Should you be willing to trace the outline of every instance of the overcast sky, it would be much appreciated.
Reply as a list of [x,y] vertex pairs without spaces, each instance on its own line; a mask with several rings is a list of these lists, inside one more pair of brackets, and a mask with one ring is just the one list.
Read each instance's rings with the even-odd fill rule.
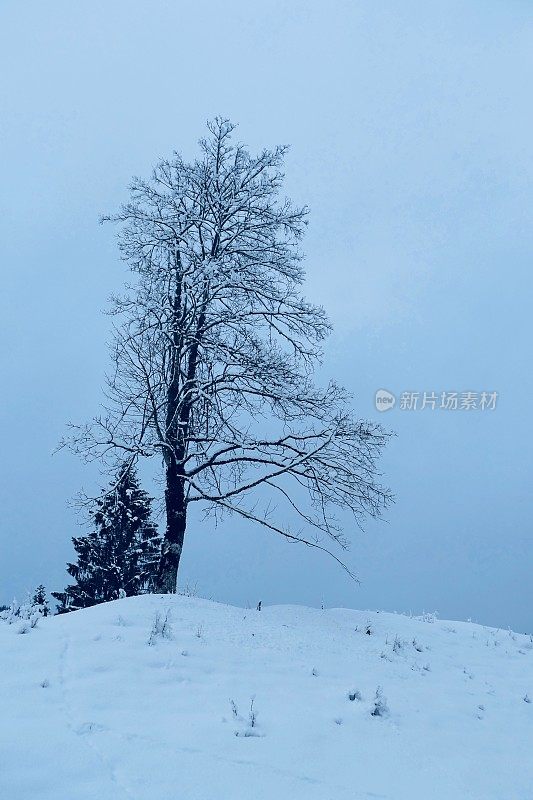
[[[358,413],[380,420],[397,433],[382,462],[385,478],[398,498],[385,523],[369,524],[364,537],[347,522],[352,546],[347,559],[362,580],[358,586],[322,556],[232,521],[217,530],[193,518],[185,545],[181,581],[196,584],[201,595],[238,604],[287,602],[419,612],[436,610],[442,615],[533,632],[532,332],[533,8],[529,0],[441,2],[386,0],[174,2],[159,0],[28,1],[4,0],[0,3],[0,373],[1,377],[0,602],[44,582],[49,589],[63,589],[71,536],[83,532],[67,501],[82,487],[95,491],[99,474],[67,454],[51,455],[69,420],[86,421],[99,409],[110,321],[101,312],[126,273],[117,255],[112,228],[98,226],[98,215],[118,208],[132,174],[146,175],[155,161],[177,149],[192,157],[207,118],[221,113],[239,124],[238,136],[253,150],[283,142],[293,145],[287,163],[287,194],[312,209],[306,242],[307,296],[326,307],[335,326],[320,376],[341,381],[354,393]],[[392,392],[498,391],[495,410],[394,409],[381,415],[374,408],[374,392],[381,387]]]

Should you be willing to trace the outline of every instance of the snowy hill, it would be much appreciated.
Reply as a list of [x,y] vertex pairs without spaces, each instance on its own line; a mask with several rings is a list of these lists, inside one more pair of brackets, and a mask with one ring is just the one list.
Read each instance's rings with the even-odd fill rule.
[[533,797],[533,702],[533,645],[529,637],[470,624],[346,610],[320,610],[297,607],[265,607],[259,612],[183,597],[142,596],[44,620],[22,635],[17,624],[0,623],[0,797],[10,800],[293,800],[359,800],[365,798],[396,800],[529,800]]

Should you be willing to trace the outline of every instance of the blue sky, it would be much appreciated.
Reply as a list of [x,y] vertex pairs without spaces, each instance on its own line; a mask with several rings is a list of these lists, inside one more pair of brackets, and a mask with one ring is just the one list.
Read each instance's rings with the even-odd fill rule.
[[232,521],[216,530],[193,518],[184,554],[182,582],[192,581],[204,595],[237,603],[297,602],[417,612],[436,609],[443,615],[532,631],[532,517],[531,348],[533,147],[532,143],[533,11],[530,2],[330,2],[196,3],[126,0],[85,4],[4,1],[0,6],[0,249],[2,269],[0,363],[3,391],[0,413],[1,443],[0,601],[44,581],[50,589],[63,588],[71,537],[82,530],[67,501],[83,486],[94,490],[99,474],[67,454],[51,455],[67,421],[89,419],[100,403],[110,321],[101,312],[124,276],[110,227],[98,227],[99,214],[117,209],[132,174],[147,174],[155,160],[177,149],[192,156],[206,119],[220,113],[239,123],[239,137],[253,149],[284,142],[293,145],[287,161],[287,194],[312,208],[306,244],[307,295],[327,308],[335,327],[320,374],[343,382],[354,394],[358,413],[375,418],[374,391],[496,391],[500,394],[495,412],[389,411],[382,420],[397,433],[383,460],[383,473],[398,498],[385,523],[368,525],[364,537],[346,521],[352,548],[347,558],[362,580],[357,587],[325,559]]

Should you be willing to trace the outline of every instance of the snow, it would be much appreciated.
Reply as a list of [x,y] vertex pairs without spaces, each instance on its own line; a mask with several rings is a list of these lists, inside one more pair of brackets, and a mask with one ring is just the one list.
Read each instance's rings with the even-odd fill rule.
[[[530,800],[533,796],[533,704],[523,698],[533,696],[533,645],[530,637],[468,623],[449,623],[427,616],[420,620],[388,613],[263,606],[261,611],[237,608],[195,598],[146,595],[118,600],[82,611],[40,620],[37,626],[20,635],[18,625],[0,621],[0,797],[12,800],[151,800],[158,798],[201,800]],[[384,713],[372,715],[378,704]]]

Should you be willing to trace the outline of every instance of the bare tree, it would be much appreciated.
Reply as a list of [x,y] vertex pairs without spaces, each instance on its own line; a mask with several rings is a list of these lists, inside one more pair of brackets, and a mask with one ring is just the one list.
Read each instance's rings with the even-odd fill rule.
[[[190,503],[201,503],[210,512],[232,512],[293,540],[328,551],[328,539],[347,547],[334,512],[348,508],[359,522],[365,515],[378,516],[390,497],[377,480],[376,463],[388,435],[378,425],[351,417],[346,392],[333,382],[321,390],[312,384],[312,372],[321,355],[320,345],[331,329],[323,309],[307,303],[298,292],[304,279],[299,244],[306,222],[307,210],[280,199],[284,146],[253,156],[241,145],[233,143],[231,122],[218,118],[208,125],[208,137],[200,141],[200,158],[188,164],[178,154],[157,164],[150,180],[133,179],[130,202],[109,220],[120,224],[119,247],[135,278],[123,297],[114,299],[113,312],[118,315],[113,346],[113,371],[108,379],[106,412],[90,425],[75,429],[70,446],[87,457],[111,462],[159,456],[164,467],[166,526],[157,586],[160,592],[175,592]],[[301,520],[295,530],[284,521],[287,517]]]

